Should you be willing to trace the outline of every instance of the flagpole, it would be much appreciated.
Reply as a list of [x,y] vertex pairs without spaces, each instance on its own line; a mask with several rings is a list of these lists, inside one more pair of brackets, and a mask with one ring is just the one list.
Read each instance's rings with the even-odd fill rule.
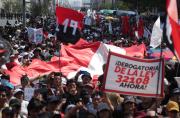
[[[156,117],[158,113],[157,109],[158,107],[158,96],[159,90],[160,76],[161,72],[160,72],[162,64],[163,56],[162,55],[163,51],[162,47],[163,37],[161,38],[162,40],[161,39],[160,50],[160,58],[159,67],[158,71],[159,69],[158,74],[158,79],[156,93]],[[164,79],[164,78],[163,77],[163,79]],[[164,81],[163,80],[163,82],[164,82]]]
[[176,59],[178,60],[177,63],[178,61],[177,69],[176,74],[176,78],[178,76],[179,70],[180,60],[179,62],[178,58]]
[[[60,54],[61,47],[61,43],[59,41],[59,72],[61,73],[61,59],[60,61],[61,53]],[[62,74],[59,75],[61,76]]]

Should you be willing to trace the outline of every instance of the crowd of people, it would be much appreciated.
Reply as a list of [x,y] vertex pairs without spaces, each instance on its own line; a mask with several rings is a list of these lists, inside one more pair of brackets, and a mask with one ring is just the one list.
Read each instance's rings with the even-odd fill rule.
[[9,12],[5,12],[5,10],[1,9],[0,16],[1,19],[11,19],[9,20],[16,19],[22,19],[22,13],[15,13]]
[[[136,96],[124,95],[116,93],[107,93],[102,90],[104,75],[99,75],[97,84],[94,84],[92,78],[91,73],[81,70],[77,72],[75,77],[71,79],[67,79],[61,72],[53,72],[48,75],[30,80],[27,75],[23,75],[20,80],[21,81],[21,85],[17,87],[13,86],[10,81],[10,76],[3,72],[6,70],[10,70],[17,65],[28,66],[34,58],[46,61],[50,61],[53,56],[60,56],[59,51],[60,50],[59,45],[62,42],[56,38],[56,30],[57,26],[55,18],[49,17],[44,18],[39,17],[35,18],[31,17],[26,27],[43,28],[44,34],[49,33],[45,40],[40,44],[29,42],[27,28],[24,28],[21,23],[16,22],[15,26],[9,25],[0,28],[0,33],[4,39],[10,43],[3,48],[8,49],[8,52],[0,52],[2,57],[3,53],[9,53],[5,56],[9,56],[9,60],[5,60],[5,64],[1,65],[0,88],[0,118],[156,118],[166,117],[171,118],[180,118],[179,110],[180,102],[180,89],[174,77],[180,75],[178,70],[179,64],[175,62],[166,64],[165,72],[164,98],[156,98]],[[148,50],[150,41],[150,34],[138,36],[135,32],[138,29],[137,22],[137,16],[132,16],[128,17],[129,23],[128,30],[124,32],[123,26],[124,22],[121,17],[112,15],[108,17],[103,15],[97,14],[96,17],[87,15],[84,20],[85,26],[81,33],[81,37],[90,42],[100,41],[104,43],[115,45],[119,47],[129,47],[135,44],[145,43]],[[153,24],[157,17],[150,16],[146,18],[138,18],[144,21],[144,28],[151,32]],[[26,99],[25,93],[27,88],[33,88],[33,94],[29,100]],[[106,64],[101,68],[105,69]]]

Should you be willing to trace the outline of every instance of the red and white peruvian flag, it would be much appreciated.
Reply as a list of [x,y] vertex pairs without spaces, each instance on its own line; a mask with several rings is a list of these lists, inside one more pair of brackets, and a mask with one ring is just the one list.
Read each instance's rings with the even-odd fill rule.
[[123,49],[112,45],[108,45],[100,42],[97,42],[89,43],[84,40],[80,39],[75,45],[71,45],[67,46],[66,45],[62,45],[61,50],[61,57],[67,58],[70,59],[68,65],[61,68],[61,71],[69,78],[74,77],[74,76],[78,70],[85,70],[89,71],[92,75],[93,76],[95,76],[103,74],[103,70],[102,67],[107,61],[109,50],[125,55],[126,53],[127,52]]
[[109,50],[122,54],[126,55],[126,51],[123,49],[112,45],[108,45],[100,42],[97,42],[89,43],[84,40],[80,39],[75,45],[67,45],[69,46],[63,45],[61,47],[61,57],[53,57],[50,62],[45,62],[41,60],[36,59],[32,60],[32,63],[28,66],[17,66],[11,69],[6,71],[6,74],[9,74],[11,82],[15,85],[19,85],[21,76],[27,74],[30,79],[33,79],[40,76],[46,75],[52,72],[57,72],[61,71],[64,75],[70,78],[74,77],[77,71],[80,70],[85,70],[89,71],[94,79],[98,76],[104,73],[102,68],[103,64],[105,64],[107,60]]
[[[176,55],[179,60],[180,58],[180,47],[179,49],[180,45],[180,25],[178,23],[178,17],[177,2],[176,0],[168,0],[166,1],[167,3],[167,14],[168,14],[166,26],[166,33],[168,38],[168,42],[170,45],[170,49],[173,50],[173,51]],[[171,41],[171,37],[172,35],[172,39]]]

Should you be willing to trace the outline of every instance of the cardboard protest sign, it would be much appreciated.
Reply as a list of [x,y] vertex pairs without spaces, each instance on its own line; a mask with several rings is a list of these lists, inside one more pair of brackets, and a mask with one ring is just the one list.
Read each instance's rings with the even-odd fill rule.
[[41,28],[37,29],[33,28],[28,28],[28,36],[29,42],[34,42],[32,43],[38,44],[42,43],[43,39],[43,29]]
[[[164,81],[163,83],[164,75],[164,60],[160,61],[160,59],[148,60],[130,57],[122,55],[112,52],[110,52],[109,54],[105,75],[104,86],[104,90],[107,92],[115,92],[123,94],[139,96],[154,97],[163,97],[163,87]],[[160,74],[159,71],[159,66],[160,68]],[[158,81],[158,77],[159,75],[159,79]]]
[[24,94],[25,100],[30,101],[32,97],[34,94],[34,92],[35,88],[25,88],[24,90]]
[[27,32],[28,30],[28,36],[29,42],[34,42],[34,28],[28,28]]
[[35,29],[35,43],[38,44],[42,43],[43,39],[43,29],[41,28],[37,29]]

